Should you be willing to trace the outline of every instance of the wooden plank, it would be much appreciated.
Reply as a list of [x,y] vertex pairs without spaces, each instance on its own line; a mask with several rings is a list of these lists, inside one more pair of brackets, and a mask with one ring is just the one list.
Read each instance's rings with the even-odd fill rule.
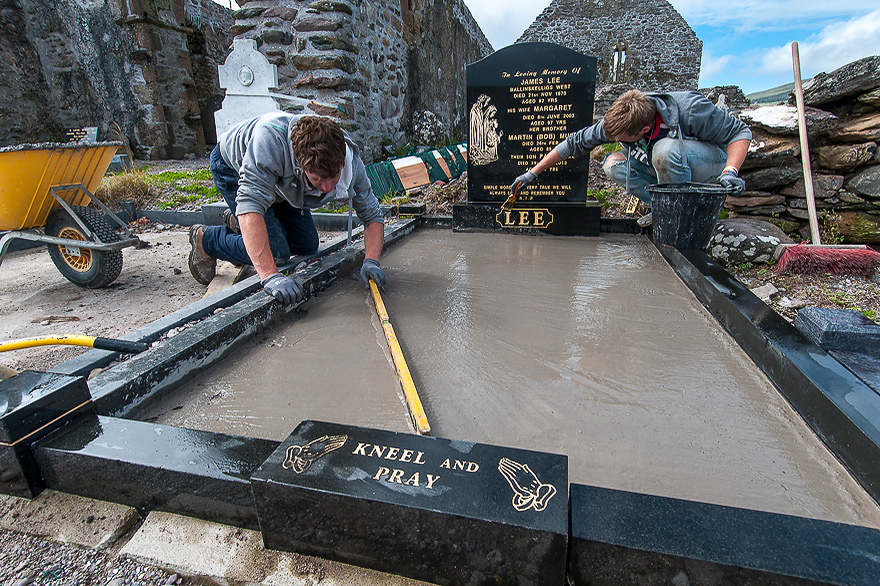
[[439,163],[445,174],[447,178],[451,178],[452,175],[448,166],[446,162],[443,158],[439,151],[432,151],[435,157]]
[[204,297],[207,297],[225,289],[230,286],[242,280],[250,267],[248,265],[244,265],[237,267],[231,263],[222,260],[217,262],[217,270],[214,278],[208,286]]
[[420,158],[416,157],[405,157],[394,161],[392,163],[405,190],[431,183],[426,166]]

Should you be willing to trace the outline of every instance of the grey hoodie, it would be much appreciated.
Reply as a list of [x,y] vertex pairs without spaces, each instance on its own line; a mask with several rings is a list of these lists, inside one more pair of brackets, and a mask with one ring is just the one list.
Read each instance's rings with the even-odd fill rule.
[[[687,92],[649,93],[645,95],[653,101],[663,121],[670,130],[669,137],[684,140],[696,140],[714,144],[725,151],[730,144],[741,139],[751,140],[752,136],[751,131],[745,123],[713,105],[705,96],[695,91]],[[593,125],[574,132],[555,148],[562,159],[586,155],[598,145],[616,142],[608,139],[604,133],[604,119]],[[624,145],[628,158],[633,147],[629,143]]]
[[310,185],[292,152],[289,136],[292,129],[301,116],[278,112],[272,112],[239,123],[219,137],[220,150],[225,162],[239,173],[239,186],[236,198],[237,214],[256,212],[262,214],[276,201],[284,199],[297,209],[315,209],[335,200],[353,198],[352,206],[363,224],[382,222],[378,201],[374,194],[357,146],[345,133],[347,156],[340,180],[335,189],[325,195]]

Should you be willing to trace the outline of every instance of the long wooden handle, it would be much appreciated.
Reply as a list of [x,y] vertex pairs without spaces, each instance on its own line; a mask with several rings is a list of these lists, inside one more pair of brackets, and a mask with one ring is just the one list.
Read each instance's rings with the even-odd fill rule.
[[805,109],[802,85],[798,47],[798,43],[795,40],[792,44],[792,53],[795,84],[795,93],[798,115],[798,122],[805,187],[812,242],[815,246],[821,244],[819,232],[811,169],[805,113]]

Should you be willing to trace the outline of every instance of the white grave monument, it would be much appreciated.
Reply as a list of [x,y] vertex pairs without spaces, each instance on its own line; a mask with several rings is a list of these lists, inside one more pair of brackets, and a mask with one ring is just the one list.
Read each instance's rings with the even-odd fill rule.
[[233,50],[228,56],[224,64],[218,67],[220,87],[227,90],[221,109],[215,112],[216,131],[218,136],[239,122],[261,114],[279,110],[275,97],[296,99],[288,96],[271,93],[270,89],[278,86],[277,67],[269,62],[265,56],[257,50],[256,40],[250,39],[233,39]]

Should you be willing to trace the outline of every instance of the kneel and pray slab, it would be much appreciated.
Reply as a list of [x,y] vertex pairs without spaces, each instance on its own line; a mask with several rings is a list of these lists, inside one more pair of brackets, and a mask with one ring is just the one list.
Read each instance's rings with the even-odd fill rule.
[[560,584],[564,581],[568,526],[568,456],[313,421],[303,421],[250,478],[265,547],[312,555],[443,584],[518,584],[525,579],[535,584]]

